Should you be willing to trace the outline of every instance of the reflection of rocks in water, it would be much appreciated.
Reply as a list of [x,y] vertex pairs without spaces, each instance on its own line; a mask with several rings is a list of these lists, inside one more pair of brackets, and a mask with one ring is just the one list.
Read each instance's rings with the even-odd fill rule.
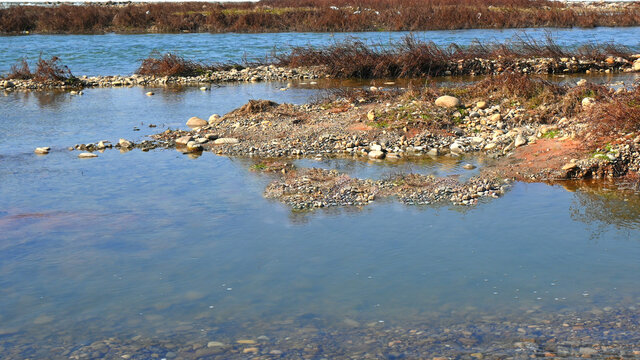
[[57,110],[61,109],[66,99],[70,96],[68,92],[62,91],[36,91],[32,92],[17,92],[10,94],[26,103],[30,102],[30,98],[35,98],[39,108],[44,109],[52,109]]
[[118,331],[118,326],[102,319],[89,319],[78,325],[84,329],[53,329],[55,322],[18,332],[14,329],[0,327],[0,346],[3,350],[3,359],[49,359],[53,358],[82,359],[112,358],[117,359],[181,358],[188,359],[246,359],[251,353],[265,359],[336,358],[362,359],[367,358],[395,359],[432,358],[489,358],[582,357],[637,358],[640,354],[640,334],[637,330],[639,317],[635,307],[604,308],[578,313],[544,313],[535,310],[523,311],[511,314],[483,314],[476,311],[464,311],[448,313],[434,312],[430,315],[400,323],[374,318],[360,318],[353,316],[329,319],[310,313],[274,321],[262,320],[231,324],[217,323],[213,326],[205,321],[194,323],[188,321],[177,327],[162,326],[150,335],[130,331]]
[[483,198],[497,198],[506,192],[507,184],[501,179],[475,177],[466,182],[460,182],[453,177],[439,177],[400,173],[378,180],[353,178],[337,170],[311,169],[300,169],[270,183],[265,190],[265,197],[278,200],[288,205],[295,211],[347,206],[359,208],[380,200],[391,199],[396,199],[407,205],[426,205],[446,203],[456,205],[475,205]]
[[636,229],[640,228],[640,194],[636,192],[628,190],[620,189],[616,184],[602,181],[585,181],[579,182],[565,182],[561,185],[569,191],[574,193],[574,203],[571,214],[572,218],[587,224],[592,224],[598,228],[594,235],[599,235],[605,231],[608,226],[612,225],[620,229]]

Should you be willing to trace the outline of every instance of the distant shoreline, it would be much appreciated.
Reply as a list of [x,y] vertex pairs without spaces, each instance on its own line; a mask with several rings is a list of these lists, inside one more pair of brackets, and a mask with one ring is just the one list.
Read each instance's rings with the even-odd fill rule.
[[449,30],[474,28],[483,29],[532,28],[555,27],[561,28],[578,27],[620,27],[640,25],[640,3],[628,1],[604,1],[493,0],[482,3],[470,0],[430,0],[419,4],[406,0],[392,0],[383,3],[372,0],[362,0],[355,6],[343,1],[340,6],[327,6],[327,2],[312,0],[301,2],[290,0],[268,0],[253,3],[181,2],[150,3],[146,2],[51,2],[45,3],[23,2],[0,2],[0,34],[83,34],[122,33],[208,33],[321,32],[399,31]]

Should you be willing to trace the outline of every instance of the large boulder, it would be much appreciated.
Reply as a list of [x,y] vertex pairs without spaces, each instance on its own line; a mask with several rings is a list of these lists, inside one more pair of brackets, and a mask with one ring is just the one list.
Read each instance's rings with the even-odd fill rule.
[[440,97],[436,99],[435,104],[437,106],[451,108],[455,108],[459,107],[461,103],[459,99],[455,97],[446,95]]

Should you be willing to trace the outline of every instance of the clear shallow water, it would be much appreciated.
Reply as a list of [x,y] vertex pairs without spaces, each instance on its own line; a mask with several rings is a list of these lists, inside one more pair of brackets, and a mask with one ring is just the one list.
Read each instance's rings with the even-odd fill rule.
[[[545,311],[578,310],[634,304],[640,295],[637,282],[640,230],[637,219],[617,228],[573,213],[581,209],[580,195],[557,187],[519,184],[502,199],[470,209],[448,208],[415,208],[389,203],[354,211],[294,215],[282,205],[262,199],[262,188],[270,178],[247,171],[247,163],[206,153],[195,161],[175,151],[117,153],[110,151],[93,160],[79,160],[71,153],[53,153],[46,157],[31,156],[11,164],[11,173],[1,172],[3,208],[0,223],[0,311],[3,327],[41,331],[83,329],[78,325],[88,320],[105,324],[104,333],[133,331],[151,335],[160,327],[166,331],[186,323],[215,325],[255,320],[276,321],[311,313],[323,319],[355,318],[368,321],[402,322],[432,313],[474,307],[478,312],[502,315],[540,308]],[[628,206],[621,199],[617,206]]]
[[[16,92],[0,94],[0,158],[25,153],[31,154],[34,148],[40,146],[49,146],[56,150],[61,150],[78,143],[97,142],[101,140],[109,140],[115,143],[122,137],[130,139],[140,139],[147,135],[161,132],[167,128],[188,128],[184,125],[190,117],[197,116],[206,119],[213,113],[223,114],[243,105],[250,99],[268,98],[276,102],[303,103],[308,101],[318,94],[317,89],[294,88],[284,91],[278,90],[287,84],[272,82],[251,85],[229,84],[218,87],[212,87],[210,91],[201,91],[196,87],[174,88],[154,88],[155,95],[150,97],[144,94],[149,90],[142,87],[103,89],[85,89],[83,96],[73,96],[66,92]],[[156,128],[149,128],[150,124],[156,125]]]
[[[153,34],[131,35],[110,34],[100,35],[48,35],[0,36],[0,48],[9,49],[0,53],[0,73],[4,73],[22,57],[34,63],[42,52],[45,57],[57,56],[77,75],[125,75],[132,74],[143,60],[153,51],[177,53],[187,58],[208,62],[242,62],[244,58],[251,60],[263,59],[274,51],[287,51],[293,46],[322,46],[349,38],[359,39],[372,44],[387,44],[396,42],[408,34],[407,32],[364,32],[360,33],[313,33],[223,34]],[[549,30],[557,43],[566,46],[576,46],[580,44],[614,42],[639,49],[640,44],[637,37],[638,27],[627,28],[561,29],[476,29],[417,32],[413,33],[416,38],[445,46],[453,42],[463,45],[467,45],[479,39],[485,42],[504,42],[525,34],[533,39],[543,41]]]
[[[405,173],[412,173],[437,176],[441,177],[446,176],[456,176],[459,180],[464,181],[477,174],[482,166],[489,162],[489,159],[485,159],[471,156],[461,158],[441,157],[427,157],[421,156],[412,158],[411,157],[400,160],[388,160],[383,161],[359,158],[355,161],[352,157],[342,158],[301,159],[294,162],[295,166],[306,168],[313,167],[327,169],[335,169],[345,173],[352,177],[372,179],[376,179],[387,178],[394,175]],[[469,170],[462,168],[466,164],[476,165],[476,169]]]
[[[280,92],[278,83],[222,87],[205,93],[192,88],[182,92],[155,89],[158,95],[148,98],[143,88],[87,90],[84,96],[12,93],[0,99],[0,291],[0,334],[16,334],[24,341],[62,332],[70,343],[137,334],[172,336],[190,328],[192,334],[212,327],[223,334],[245,324],[286,322],[298,318],[322,318],[328,324],[341,324],[345,318],[394,324],[427,319],[434,314],[453,317],[455,313],[466,313],[468,322],[488,314],[508,318],[534,310],[548,314],[637,305],[640,294],[638,275],[640,252],[640,199],[633,194],[623,198],[575,188],[537,184],[518,184],[503,198],[471,208],[447,207],[409,207],[388,201],[361,209],[350,208],[310,213],[291,213],[285,206],[261,197],[270,176],[249,171],[252,160],[225,158],[207,152],[196,160],[172,150],[118,152],[110,149],[95,159],[83,160],[62,149],[75,143],[123,137],[133,138],[163,130],[163,126],[182,127],[188,116],[224,113],[254,97],[303,103],[315,92],[295,89]],[[377,178],[401,169],[446,175],[469,174],[455,163],[433,162],[368,164],[363,162],[299,160],[299,164],[336,168],[355,175]],[[46,156],[33,155],[33,147],[49,145],[56,150]],[[142,125],[150,122],[161,125],[153,130]]]

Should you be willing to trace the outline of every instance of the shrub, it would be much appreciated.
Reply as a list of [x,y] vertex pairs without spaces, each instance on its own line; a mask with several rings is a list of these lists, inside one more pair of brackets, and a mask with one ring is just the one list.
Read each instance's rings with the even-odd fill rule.
[[76,81],[76,79],[67,66],[63,65],[58,57],[54,56],[48,60],[44,59],[40,56],[36,65],[36,70],[32,73],[29,66],[25,59],[20,60],[17,64],[12,65],[10,72],[6,76],[7,79],[16,79],[25,80],[32,79],[39,82],[54,81],[63,81],[67,83],[72,83]]

